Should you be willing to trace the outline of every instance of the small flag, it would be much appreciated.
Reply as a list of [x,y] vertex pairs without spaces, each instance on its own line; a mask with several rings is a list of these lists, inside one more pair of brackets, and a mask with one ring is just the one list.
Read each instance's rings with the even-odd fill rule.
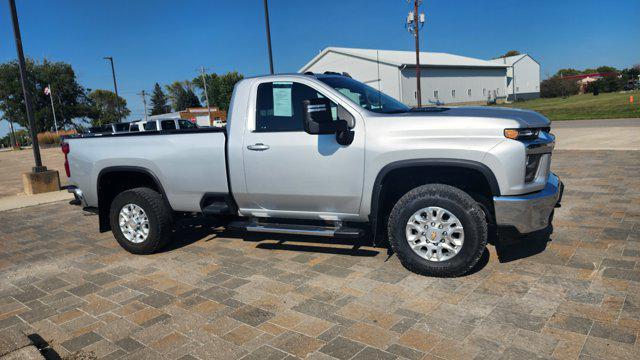
[[50,89],[48,86],[44,88],[44,91],[45,95],[50,95],[51,93]]

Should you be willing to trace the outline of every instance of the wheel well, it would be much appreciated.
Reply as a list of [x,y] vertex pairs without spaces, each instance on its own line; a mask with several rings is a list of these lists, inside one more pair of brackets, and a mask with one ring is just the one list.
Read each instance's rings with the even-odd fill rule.
[[396,168],[386,172],[381,180],[376,179],[378,195],[374,194],[373,200],[377,202],[372,204],[372,212],[375,216],[376,227],[375,232],[382,236],[386,235],[386,225],[388,217],[394,205],[404,194],[421,185],[438,183],[453,186],[467,193],[479,203],[486,215],[489,225],[494,223],[494,212],[492,199],[496,192],[495,178],[488,179],[486,174],[481,170],[471,167],[464,167],[453,165],[418,165]]
[[145,170],[139,169],[119,169],[115,170],[109,170],[101,172],[98,178],[97,188],[98,192],[99,224],[101,233],[111,230],[109,216],[111,203],[116,196],[122,192],[135,188],[144,187],[152,189],[160,193],[164,196],[164,193],[159,183],[152,174]]

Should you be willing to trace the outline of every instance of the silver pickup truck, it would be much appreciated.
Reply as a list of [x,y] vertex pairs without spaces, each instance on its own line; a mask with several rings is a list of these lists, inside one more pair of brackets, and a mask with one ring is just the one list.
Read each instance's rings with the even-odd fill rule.
[[555,142],[548,119],[532,111],[482,107],[441,107],[413,109],[374,89],[345,76],[333,74],[293,74],[247,78],[235,85],[226,129],[206,128],[92,136],[82,135],[65,139],[62,148],[75,203],[98,213],[101,232],[111,230],[122,247],[135,254],[152,253],[170,241],[173,221],[180,214],[193,213],[230,219],[229,227],[249,231],[354,238],[387,239],[404,266],[415,273],[437,276],[458,276],[470,270],[480,258],[492,233],[502,237],[530,233],[547,227],[564,189],[557,176],[550,172],[551,155]]

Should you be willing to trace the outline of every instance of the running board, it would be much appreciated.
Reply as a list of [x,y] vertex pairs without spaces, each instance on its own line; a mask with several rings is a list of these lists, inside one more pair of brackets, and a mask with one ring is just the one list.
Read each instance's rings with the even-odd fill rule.
[[206,215],[216,215],[229,214],[230,212],[230,208],[227,203],[223,202],[215,202],[208,205],[202,209],[203,214]]
[[261,223],[246,221],[237,221],[229,223],[229,228],[238,230],[242,230],[251,232],[272,233],[318,236],[327,237],[350,238],[357,238],[364,235],[364,231],[358,228],[342,226],[340,227],[330,227],[309,225],[291,224],[265,223]]

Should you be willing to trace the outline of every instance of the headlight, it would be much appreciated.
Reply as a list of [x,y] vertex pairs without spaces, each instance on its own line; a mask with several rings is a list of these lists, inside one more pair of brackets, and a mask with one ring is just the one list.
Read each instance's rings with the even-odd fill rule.
[[525,183],[529,183],[536,179],[535,178],[539,165],[542,154],[531,154],[527,156],[527,160],[525,170]]
[[530,129],[524,128],[526,129],[504,129],[504,137],[515,140],[532,140],[537,138],[539,134],[540,130],[538,129]]

